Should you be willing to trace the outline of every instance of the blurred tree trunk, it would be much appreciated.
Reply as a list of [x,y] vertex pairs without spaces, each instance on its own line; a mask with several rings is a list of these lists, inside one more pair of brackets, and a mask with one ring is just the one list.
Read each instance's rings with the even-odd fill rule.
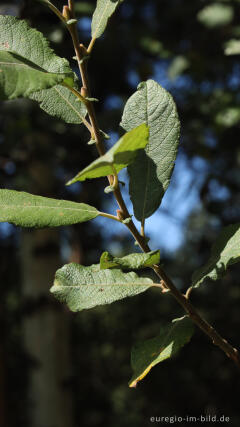
[[[29,385],[29,423],[31,427],[73,427],[72,393],[69,387],[69,380],[71,376],[70,343],[70,318],[64,308],[55,302],[49,293],[49,289],[52,285],[55,272],[61,266],[60,251],[60,238],[58,229],[28,230],[22,232],[21,245],[22,290],[26,315],[24,322],[24,333],[26,350],[32,362]],[[51,183],[49,168],[39,162],[33,162],[29,171],[35,183],[34,193],[45,194],[48,186],[48,196]]]

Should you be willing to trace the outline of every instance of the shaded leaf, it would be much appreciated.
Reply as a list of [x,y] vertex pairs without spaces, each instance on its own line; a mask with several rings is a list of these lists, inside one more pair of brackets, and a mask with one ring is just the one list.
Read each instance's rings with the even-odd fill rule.
[[184,345],[190,341],[194,331],[193,322],[186,316],[173,320],[171,324],[161,329],[160,334],[154,338],[137,344],[132,350],[131,359],[131,363],[133,371],[133,375],[129,383],[129,387],[136,387],[137,383],[144,378],[155,365],[175,355],[180,349]]
[[135,272],[123,273],[120,269],[104,270],[100,270],[100,265],[94,265],[87,267],[77,264],[72,263],[64,266],[56,272],[54,284],[51,291],[57,299],[67,304],[71,311],[80,311],[84,309],[88,309],[100,305],[109,304],[115,301],[128,297],[136,295],[145,291],[149,288],[155,285],[150,278],[139,278]]
[[159,206],[170,181],[176,157],[179,140],[180,126],[175,104],[170,94],[152,79],[138,85],[138,91],[133,94],[127,102],[124,109],[121,125],[127,132],[144,122],[149,126],[149,142],[145,150],[139,153],[136,159],[128,168],[130,179],[130,194],[134,209],[134,214],[139,221],[148,217],[154,213]]
[[49,88],[64,81],[73,86],[73,74],[69,73],[65,74],[61,73],[50,73],[32,63],[19,55],[9,51],[2,51],[0,47],[0,98],[10,100],[19,97],[28,97],[33,92],[43,89]]
[[97,217],[100,213],[93,207],[83,203],[79,203],[63,200],[59,200],[38,196],[32,195],[28,193],[11,190],[0,190],[0,222],[7,222],[24,227],[35,227],[39,228],[44,227],[53,227],[74,224],[87,221]]
[[142,123],[142,125],[125,134],[107,153],[96,160],[79,173],[71,180],[66,184],[69,185],[74,183],[77,181],[83,181],[89,179],[96,178],[113,174],[113,167],[115,168],[116,172],[118,172],[132,162],[136,156],[138,152],[138,150],[142,150],[146,145],[148,141],[148,129],[146,125]]
[[103,253],[100,259],[100,268],[103,269],[119,268],[128,270],[131,269],[135,270],[144,268],[149,267],[160,262],[160,250],[156,250],[148,253],[133,253],[122,258],[114,257],[107,252]]
[[97,0],[97,4],[92,19],[92,29],[91,27],[92,34],[92,38],[96,39],[100,37],[104,31],[107,25],[109,19],[114,12],[117,7],[123,0]]
[[[50,89],[44,90],[31,94],[30,98],[40,103],[40,107],[47,113],[52,116],[56,117],[63,120],[67,123],[76,124],[81,124],[83,119],[86,115],[87,111],[85,105],[81,102],[76,102],[76,97],[68,88],[58,85]],[[74,88],[78,89],[76,81]]]
[[220,278],[225,274],[227,267],[240,261],[240,223],[236,223],[236,224],[225,227],[220,234],[218,238],[214,244],[211,250],[211,255],[209,261],[205,265],[194,272],[192,279],[192,287],[198,287],[207,279],[216,280]]

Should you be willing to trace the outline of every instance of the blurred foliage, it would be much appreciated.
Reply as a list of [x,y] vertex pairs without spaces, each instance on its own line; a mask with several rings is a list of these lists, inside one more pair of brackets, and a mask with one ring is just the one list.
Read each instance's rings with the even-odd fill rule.
[[[240,73],[239,56],[224,56],[224,44],[240,34],[239,1],[165,0],[125,0],[117,14],[113,16],[105,34],[97,43],[89,65],[93,94],[101,101],[96,106],[102,129],[108,133],[119,132],[119,124],[124,103],[142,79],[154,78],[171,92],[176,99],[182,123],[182,138],[180,152],[187,157],[192,176],[192,185],[200,179],[199,202],[185,222],[185,243],[173,254],[166,254],[161,259],[166,269],[178,285],[185,288],[190,283],[192,272],[207,260],[212,242],[216,239],[223,226],[240,220],[240,145],[239,99]],[[182,317],[182,311],[169,296],[162,297],[156,289],[136,298],[76,314],[66,313],[72,320],[72,344],[73,374],[68,384],[74,389],[76,426],[92,427],[101,426],[147,426],[151,416],[194,415],[209,413],[229,416],[232,426],[239,426],[238,374],[234,365],[197,330],[191,343],[183,349],[175,359],[155,368],[136,390],[128,389],[127,383],[131,376],[130,365],[130,348],[136,341],[151,338],[173,317]],[[95,158],[95,148],[87,145],[88,135],[84,129],[68,125],[48,117],[33,103],[23,100],[1,105],[0,171],[2,187],[28,190],[34,186],[34,170],[39,159],[47,163],[55,182],[44,175],[48,195],[82,201],[99,207],[105,180],[77,185],[74,191],[64,186],[65,182]],[[21,340],[21,323],[28,310],[21,304],[19,276],[19,230],[9,226],[0,228],[1,238],[1,315],[7,384],[6,405],[10,427],[26,425],[28,406],[25,399],[31,363],[24,352]],[[235,346],[240,346],[239,331],[239,266],[231,267],[224,279],[193,292],[192,300],[206,319]],[[63,28],[45,7],[31,0],[23,2],[9,2],[0,7],[0,13],[18,13],[49,37],[57,53],[63,56],[67,53],[73,67],[71,43]],[[75,242],[80,240],[84,255],[80,261],[87,265],[98,260],[101,252],[101,234],[94,222],[89,225],[74,227],[72,231],[62,229],[63,253]],[[77,4],[80,38],[88,44],[90,31],[90,13],[96,1],[85,1]],[[116,229],[111,238],[122,249],[118,256],[135,249],[123,230]],[[111,195],[105,196],[107,210],[111,205]],[[175,62],[174,81],[168,78]],[[62,7],[63,1],[55,1]],[[104,244],[110,244],[105,236]]]

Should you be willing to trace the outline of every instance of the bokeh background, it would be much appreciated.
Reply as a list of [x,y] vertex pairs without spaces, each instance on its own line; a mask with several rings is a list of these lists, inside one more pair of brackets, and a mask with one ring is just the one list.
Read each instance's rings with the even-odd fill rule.
[[[97,263],[104,248],[120,256],[136,250],[132,239],[120,225],[97,219],[77,226],[52,230],[21,230],[7,223],[0,224],[0,264],[1,282],[0,313],[0,425],[4,427],[143,427],[151,425],[150,416],[157,416],[214,414],[230,416],[230,426],[239,426],[239,373],[233,363],[199,331],[176,357],[155,367],[136,389],[129,389],[127,384],[131,376],[130,355],[132,343],[157,335],[160,327],[183,313],[172,298],[153,291],[117,303],[76,314],[70,312],[49,294],[55,271],[64,263],[72,261],[87,265]],[[240,63],[239,56],[224,56],[224,45],[229,39],[240,38],[240,0],[125,0],[111,21],[103,37],[96,44],[88,67],[94,96],[100,100],[96,107],[101,128],[111,136],[109,147],[121,133],[119,126],[124,103],[135,90],[138,83],[151,77],[171,92],[176,101],[182,125],[180,148],[172,181],[159,210],[145,223],[152,249],[160,248],[162,263],[179,288],[186,289],[191,280],[192,271],[208,259],[211,245],[223,227],[240,220],[240,145]],[[0,167],[1,187],[27,191],[37,194],[86,202],[110,212],[116,207],[111,195],[104,194],[105,179],[66,187],[64,183],[96,157],[95,147],[87,145],[88,135],[82,126],[69,125],[48,116],[33,102],[25,100],[1,103],[0,132]],[[239,317],[240,294],[238,265],[232,267],[221,281],[210,283],[192,293],[192,301],[206,319],[235,346],[240,346]],[[73,51],[68,34],[50,11],[36,1],[0,1],[0,13],[16,15],[27,20],[46,35],[59,56],[67,56],[74,68]],[[91,16],[96,1],[76,1],[80,40],[88,45],[90,37]],[[64,1],[54,1],[61,9]],[[121,179],[128,181],[124,172]],[[125,196],[129,202],[126,185]]]

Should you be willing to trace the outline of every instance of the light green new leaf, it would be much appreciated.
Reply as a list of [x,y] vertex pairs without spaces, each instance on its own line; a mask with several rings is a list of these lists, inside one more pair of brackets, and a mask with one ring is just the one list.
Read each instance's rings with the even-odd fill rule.
[[240,223],[236,223],[236,224],[225,227],[220,234],[218,238],[214,244],[211,250],[211,255],[209,261],[205,265],[194,272],[192,279],[193,284],[191,285],[194,287],[198,287],[207,279],[216,280],[220,278],[225,274],[227,267],[240,261]]
[[160,334],[156,337],[140,343],[133,347],[131,357],[131,363],[133,371],[133,375],[129,383],[129,387],[136,387],[138,382],[144,378],[155,365],[175,355],[180,349],[183,346],[190,341],[194,331],[193,322],[186,316],[173,320],[171,324],[161,329]]
[[83,203],[79,203],[63,200],[59,200],[33,195],[28,193],[11,190],[0,190],[0,222],[7,222],[24,227],[38,227],[36,228],[62,226],[74,224],[87,221],[97,217],[100,213],[93,207]]
[[145,291],[149,288],[155,285],[150,278],[139,278],[135,272],[123,273],[120,269],[106,270],[100,270],[100,265],[94,265],[87,267],[78,264],[72,263],[62,267],[56,273],[54,284],[50,290],[58,300],[67,304],[70,310],[75,311],[79,311],[101,305],[108,304],[121,299],[139,294]]
[[97,0],[97,5],[92,18],[92,38],[96,39],[100,37],[103,33],[107,25],[109,19],[114,12],[117,7],[123,0]]
[[64,81],[72,85],[73,83],[72,73],[63,74],[61,73],[50,73],[32,63],[24,58],[13,52],[7,51],[2,51],[0,46],[0,99],[9,100],[20,97],[28,97],[33,92],[43,89],[49,88]]
[[107,252],[103,253],[100,259],[100,267],[103,271],[103,269],[119,268],[128,270],[131,269],[135,270],[144,268],[149,267],[160,262],[160,250],[156,250],[148,253],[133,253],[129,255],[122,257],[123,258],[114,257]]
[[140,221],[152,215],[160,205],[163,195],[168,187],[174,166],[179,142],[180,126],[175,104],[170,94],[152,79],[138,85],[138,91],[133,94],[127,102],[124,109],[121,125],[127,132],[144,122],[149,126],[149,142],[144,151],[140,152],[133,163],[128,168],[130,179],[130,194],[134,209],[135,217]]
[[224,51],[225,55],[236,55],[240,54],[240,40],[236,39],[232,39],[225,43],[224,47],[225,47]]
[[116,172],[118,172],[132,162],[136,156],[139,150],[143,150],[148,142],[148,128],[144,123],[142,125],[125,134],[107,153],[99,158],[93,162],[83,170],[77,174],[74,178],[67,183],[67,185],[71,185],[77,181],[83,181],[89,179],[101,177],[113,174],[113,167],[115,168]]

